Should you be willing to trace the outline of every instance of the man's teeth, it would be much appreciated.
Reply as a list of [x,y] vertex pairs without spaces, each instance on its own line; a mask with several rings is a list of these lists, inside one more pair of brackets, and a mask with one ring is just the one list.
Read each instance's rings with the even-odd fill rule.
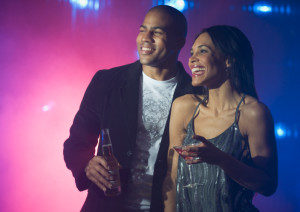
[[153,49],[145,47],[142,47],[142,51],[152,51]]

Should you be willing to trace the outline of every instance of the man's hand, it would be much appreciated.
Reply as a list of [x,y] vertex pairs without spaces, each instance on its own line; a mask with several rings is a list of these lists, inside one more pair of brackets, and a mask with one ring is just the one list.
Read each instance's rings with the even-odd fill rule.
[[109,169],[107,161],[101,156],[94,156],[89,162],[85,169],[85,171],[87,178],[97,185],[101,190],[106,191],[107,188],[111,188],[112,184],[108,181],[113,179],[111,175],[110,175],[108,171]]

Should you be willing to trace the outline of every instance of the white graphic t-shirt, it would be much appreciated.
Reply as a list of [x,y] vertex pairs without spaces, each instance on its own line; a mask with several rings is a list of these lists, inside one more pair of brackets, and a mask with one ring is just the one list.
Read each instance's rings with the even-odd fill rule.
[[151,190],[154,167],[156,161],[157,155],[167,119],[169,114],[174,92],[177,84],[177,77],[175,77],[165,81],[158,81],[151,78],[143,73],[140,79],[140,91],[138,110],[138,122],[137,131],[136,148],[133,155],[131,170],[131,174],[132,176],[128,186],[129,191],[125,202],[127,208],[136,209],[141,209],[146,211],[150,209]]

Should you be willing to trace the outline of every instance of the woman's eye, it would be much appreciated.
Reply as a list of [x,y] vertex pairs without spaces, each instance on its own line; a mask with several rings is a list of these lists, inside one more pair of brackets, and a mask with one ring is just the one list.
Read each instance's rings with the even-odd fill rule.
[[201,54],[209,52],[207,50],[203,49],[201,49],[200,52]]

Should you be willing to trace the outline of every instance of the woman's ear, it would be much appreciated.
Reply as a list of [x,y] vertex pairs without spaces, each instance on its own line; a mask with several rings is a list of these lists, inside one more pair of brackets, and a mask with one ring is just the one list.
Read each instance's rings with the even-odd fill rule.
[[225,62],[226,64],[226,69],[232,68],[231,67],[231,61],[228,57]]
[[232,60],[234,59],[228,58],[227,58],[225,62],[226,67],[225,70],[226,71],[228,78],[230,75],[231,71],[230,71],[232,67]]

